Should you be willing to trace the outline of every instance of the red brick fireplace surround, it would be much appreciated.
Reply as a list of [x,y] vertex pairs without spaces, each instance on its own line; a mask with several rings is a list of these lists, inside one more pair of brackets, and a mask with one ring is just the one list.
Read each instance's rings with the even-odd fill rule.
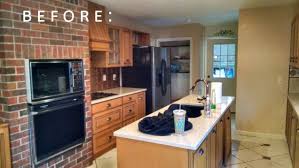
[[[0,0],[0,119],[9,123],[11,144],[12,162],[13,168],[24,167],[32,167],[31,162],[29,143],[28,113],[27,111],[25,78],[24,71],[24,59],[30,58],[35,59],[69,59],[80,58],[84,60],[85,76],[86,122],[86,141],[82,146],[67,152],[55,158],[40,166],[41,167],[74,167],[78,168],[85,167],[90,164],[92,157],[91,126],[90,97],[90,64],[88,42],[88,23],[81,23],[79,17],[80,10],[87,10],[88,6],[87,0]],[[69,24],[63,20],[63,13],[67,10],[72,10],[75,14],[75,20]],[[22,14],[23,10],[31,10],[33,16],[31,24],[22,22]],[[41,24],[37,23],[37,10],[46,10],[46,22]],[[57,10],[59,15],[54,22],[50,22],[50,10]]]

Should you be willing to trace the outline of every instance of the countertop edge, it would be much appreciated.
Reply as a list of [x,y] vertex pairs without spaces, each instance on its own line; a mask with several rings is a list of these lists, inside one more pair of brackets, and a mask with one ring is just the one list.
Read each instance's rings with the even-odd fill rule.
[[126,93],[116,95],[107,97],[105,98],[103,98],[96,100],[91,101],[91,104],[95,104],[103,102],[114,99],[122,97],[129,95],[138,93],[146,91],[148,89],[141,89],[137,88],[135,89],[139,89],[138,90]]

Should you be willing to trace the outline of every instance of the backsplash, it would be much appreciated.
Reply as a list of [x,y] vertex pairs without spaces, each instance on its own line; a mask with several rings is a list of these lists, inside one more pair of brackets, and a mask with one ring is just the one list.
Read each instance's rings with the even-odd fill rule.
[[[108,89],[115,88],[120,86],[120,72],[119,74],[120,69],[118,68],[91,68],[91,91],[93,92],[100,91]],[[103,75],[106,75],[106,81],[103,81]],[[115,80],[113,80],[113,74],[117,75]]]

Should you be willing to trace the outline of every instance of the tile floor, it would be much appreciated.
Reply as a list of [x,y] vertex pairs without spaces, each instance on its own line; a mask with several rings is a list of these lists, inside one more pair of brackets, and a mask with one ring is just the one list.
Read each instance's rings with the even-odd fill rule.
[[[232,154],[228,162],[227,166],[222,168],[292,168],[291,161],[289,156],[286,142],[283,140],[272,139],[262,138],[252,136],[240,135],[236,133],[236,127],[235,123],[234,116],[232,116]],[[116,149],[113,149],[95,160],[92,166],[88,168],[117,168]]]

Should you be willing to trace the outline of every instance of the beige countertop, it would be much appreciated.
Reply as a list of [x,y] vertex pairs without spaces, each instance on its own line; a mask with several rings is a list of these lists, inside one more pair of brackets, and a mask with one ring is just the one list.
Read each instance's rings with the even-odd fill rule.
[[288,95],[288,97],[289,101],[292,106],[294,110],[297,114],[297,115],[299,119],[299,93],[292,93]]
[[[126,126],[114,132],[114,135],[117,137],[124,138],[152,143],[164,145],[181,148],[191,150],[196,150],[201,144],[219,121],[224,114],[231,105],[235,98],[233,97],[222,97],[221,103],[217,105],[217,110],[211,114],[213,115],[208,117],[203,114],[199,117],[195,118],[189,118],[189,120],[193,125],[193,129],[185,132],[183,136],[178,136],[174,134],[167,136],[155,136],[142,133],[138,129],[138,124],[140,120],[138,120],[129,125]],[[173,103],[189,104],[192,105],[200,105],[197,100],[197,95],[189,95]],[[156,115],[160,112],[163,112],[169,107],[167,106],[147,116],[152,116]]]
[[95,100],[93,100],[92,99],[91,104],[94,104],[102,102],[113,99],[125,96],[132,94],[133,94],[137,93],[142,92],[147,90],[143,88],[137,88],[123,87],[119,87],[117,88],[109,89],[101,91],[98,92],[108,93],[112,93],[117,94],[112,96],[111,96]]

